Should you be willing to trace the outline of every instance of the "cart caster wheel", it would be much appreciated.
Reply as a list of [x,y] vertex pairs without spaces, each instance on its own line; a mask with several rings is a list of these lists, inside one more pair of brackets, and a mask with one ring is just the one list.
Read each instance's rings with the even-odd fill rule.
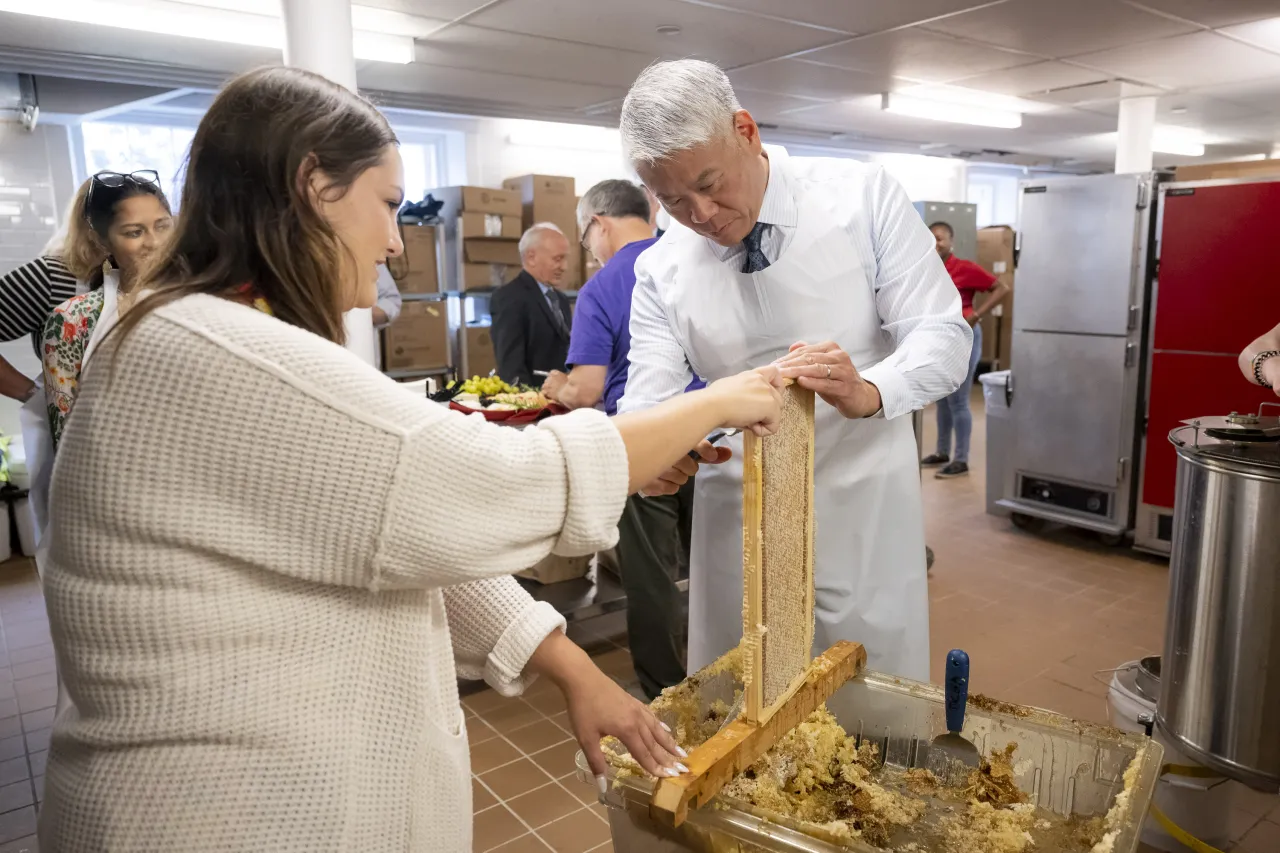
[[934,563],[934,553],[930,547],[926,546],[926,562],[927,572],[931,570]]
[[1037,533],[1043,530],[1045,526],[1044,519],[1017,512],[1011,514],[1011,520],[1015,527],[1031,533]]
[[1123,534],[1107,533],[1100,533],[1099,540],[1104,546],[1111,547],[1117,547],[1121,545],[1125,542],[1125,538]]

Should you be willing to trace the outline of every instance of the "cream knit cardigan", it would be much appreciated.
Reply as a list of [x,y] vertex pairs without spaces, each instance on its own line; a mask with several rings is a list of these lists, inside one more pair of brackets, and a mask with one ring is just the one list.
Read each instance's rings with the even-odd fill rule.
[[51,553],[44,582],[58,661],[73,703],[56,720],[39,825],[44,853],[131,851],[467,851],[471,842],[469,755],[455,677],[483,678],[508,696],[523,690],[526,661],[543,638],[565,624],[549,606],[537,604],[508,576],[550,553],[581,555],[613,545],[627,490],[628,464],[621,438],[608,419],[593,411],[576,412],[522,432],[496,427],[413,396],[341,348],[245,306],[199,295],[175,303],[144,319],[122,347],[110,340],[88,368],[56,462],[51,491]]

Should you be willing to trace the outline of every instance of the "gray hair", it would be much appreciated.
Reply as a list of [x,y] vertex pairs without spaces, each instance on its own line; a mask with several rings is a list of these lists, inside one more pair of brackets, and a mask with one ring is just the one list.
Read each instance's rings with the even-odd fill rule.
[[518,250],[522,259],[533,247],[539,243],[546,232],[553,232],[564,236],[562,229],[552,222],[540,222],[533,225],[524,232],[518,243]]
[[603,216],[619,218],[634,217],[647,222],[651,213],[648,198],[642,189],[629,181],[617,179],[608,179],[593,185],[580,199],[577,209],[577,220],[580,233],[584,233],[593,216]]
[[620,131],[624,153],[630,163],[651,165],[677,152],[697,147],[732,132],[732,116],[742,108],[727,76],[717,65],[699,60],[683,59],[655,63],[643,71],[632,85],[622,107]]

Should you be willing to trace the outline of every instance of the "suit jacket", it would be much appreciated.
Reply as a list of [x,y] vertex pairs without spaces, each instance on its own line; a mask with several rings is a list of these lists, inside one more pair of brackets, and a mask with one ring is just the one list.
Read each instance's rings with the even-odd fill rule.
[[556,323],[549,303],[537,281],[523,269],[514,280],[496,290],[489,301],[492,324],[491,333],[494,343],[498,373],[502,379],[513,384],[525,384],[541,387],[544,377],[534,375],[533,371],[565,370],[570,337],[572,317],[568,298],[555,289],[550,296],[555,303],[563,320],[563,327]]

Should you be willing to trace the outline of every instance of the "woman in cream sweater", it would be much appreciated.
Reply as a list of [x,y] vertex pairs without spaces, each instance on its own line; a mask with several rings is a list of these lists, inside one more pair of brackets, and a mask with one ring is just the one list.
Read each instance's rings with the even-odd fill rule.
[[87,369],[59,450],[52,486],[51,552],[45,585],[55,646],[72,702],[55,722],[39,839],[45,853],[92,851],[469,851],[471,820],[468,749],[455,678],[482,678],[505,695],[516,695],[539,673],[563,689],[579,741],[601,774],[600,736],[615,733],[652,773],[679,773],[679,749],[645,707],[622,692],[563,634],[559,614],[532,599],[508,576],[550,553],[585,554],[611,546],[626,495],[655,477],[717,426],[773,430],[779,413],[777,369],[728,379],[643,414],[609,419],[593,411],[572,413],[519,433],[414,398],[342,348],[344,310],[373,305],[378,264],[401,250],[395,215],[404,194],[394,134],[374,107],[343,88],[296,69],[270,68],[233,79],[210,107],[192,143],[178,227],[150,275],[151,289],[106,338]]

